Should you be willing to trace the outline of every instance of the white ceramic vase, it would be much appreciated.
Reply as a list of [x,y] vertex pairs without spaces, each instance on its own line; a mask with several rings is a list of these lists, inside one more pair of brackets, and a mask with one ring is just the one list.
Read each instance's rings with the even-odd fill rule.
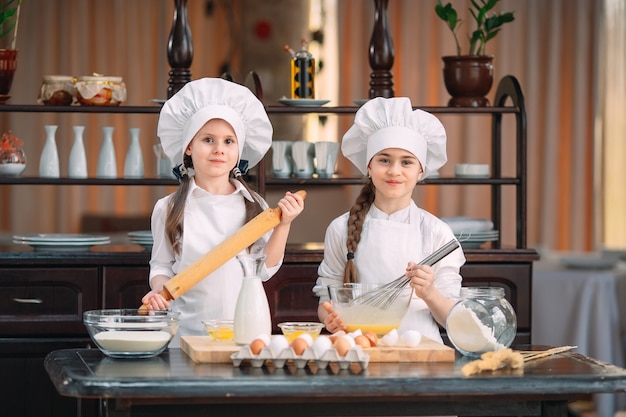
[[102,126],[103,140],[98,159],[97,174],[95,175],[99,178],[117,178],[117,166],[113,138],[114,127],[110,126]]
[[83,138],[85,126],[73,126],[74,140],[69,156],[68,171],[68,177],[73,178],[88,178],[86,155]]
[[45,125],[44,128],[46,132],[46,141],[40,158],[39,173],[39,177],[54,178],[60,178],[60,171],[58,153],[55,136],[57,128],[57,125]]
[[130,136],[130,144],[125,158],[124,175],[125,178],[144,178],[144,165],[140,142],[140,128],[129,128]]

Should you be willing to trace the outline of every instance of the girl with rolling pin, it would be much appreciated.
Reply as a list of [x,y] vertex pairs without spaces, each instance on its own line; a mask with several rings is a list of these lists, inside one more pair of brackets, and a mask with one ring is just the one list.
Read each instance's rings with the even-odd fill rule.
[[453,231],[445,222],[417,206],[411,197],[417,182],[436,172],[447,161],[445,128],[434,115],[420,110],[413,110],[409,98],[376,98],[368,101],[356,113],[354,123],[342,139],[342,152],[368,179],[350,211],[333,220],[326,230],[323,260],[319,267],[315,292],[320,298],[318,313],[320,319],[331,333],[346,329],[340,316],[333,310],[329,301],[327,286],[353,282],[359,282],[384,285],[404,273],[411,278],[410,284],[414,291],[409,308],[402,321],[398,331],[417,330],[423,335],[435,341],[442,341],[437,323],[444,326],[447,315],[460,293],[461,283],[460,268],[466,261],[460,246],[432,267],[415,264],[455,238]]
[[[201,320],[216,319],[233,319],[236,302],[243,278],[243,270],[235,257],[231,259],[175,300],[168,301],[161,294],[165,283],[219,244],[268,207],[263,198],[249,188],[242,176],[248,169],[259,163],[271,146],[273,129],[263,105],[248,88],[226,80],[214,78],[202,78],[188,83],[162,106],[158,123],[158,134],[165,153],[171,161],[180,183],[176,191],[156,202],[151,219],[153,242],[149,279],[151,290],[142,299],[143,304],[157,310],[169,309],[182,312],[178,332],[169,347],[178,347],[182,335],[207,335]],[[304,209],[303,197],[289,191],[277,204],[282,213],[280,223],[248,248],[251,253],[265,253],[266,259],[261,278],[267,281],[281,266],[291,223]]]

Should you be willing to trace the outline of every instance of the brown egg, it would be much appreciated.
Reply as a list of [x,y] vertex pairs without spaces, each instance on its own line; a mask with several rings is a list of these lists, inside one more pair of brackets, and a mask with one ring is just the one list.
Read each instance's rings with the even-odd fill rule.
[[299,356],[303,354],[303,353],[309,346],[309,345],[305,339],[300,337],[296,337],[292,342],[290,346],[294,350],[295,354]]
[[363,335],[360,335],[354,338],[355,344],[360,346],[363,348],[369,348],[372,346],[371,343],[370,339]]
[[348,351],[352,346],[352,345],[349,340],[345,337],[340,337],[338,338],[337,338],[333,345],[333,346],[336,350],[338,355],[342,357],[345,356]]
[[376,333],[370,331],[363,333],[363,336],[367,337],[369,339],[371,346],[372,347],[376,347],[378,343],[378,337]]
[[258,355],[263,348],[266,347],[266,342],[261,339],[254,339],[250,344],[250,349],[253,355]]
[[334,343],[340,338],[346,335],[345,331],[341,330],[338,331],[330,335],[329,336],[331,342]]

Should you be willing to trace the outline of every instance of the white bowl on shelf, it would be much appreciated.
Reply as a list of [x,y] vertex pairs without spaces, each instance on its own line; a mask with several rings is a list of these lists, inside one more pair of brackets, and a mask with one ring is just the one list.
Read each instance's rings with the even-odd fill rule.
[[462,178],[484,178],[489,177],[490,169],[488,164],[459,163],[455,164],[455,176]]
[[16,177],[20,175],[24,171],[26,167],[26,163],[0,163],[0,177]]

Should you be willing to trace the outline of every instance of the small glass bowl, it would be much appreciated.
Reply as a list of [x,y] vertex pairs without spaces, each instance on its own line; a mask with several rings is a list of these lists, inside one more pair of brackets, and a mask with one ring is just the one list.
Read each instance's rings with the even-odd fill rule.
[[213,340],[221,342],[229,342],[234,339],[233,320],[228,320],[220,319],[218,320],[210,320],[202,321],[208,334],[211,338]]
[[314,340],[320,333],[324,326],[322,323],[312,322],[285,322],[277,324],[281,330],[283,334],[287,339],[291,343],[294,339],[303,334],[309,334]]
[[158,355],[166,349],[169,343],[177,331],[180,319],[180,313],[169,311],[155,311],[141,312],[136,309],[109,309],[105,310],[91,310],[83,313],[83,321],[93,342],[106,355],[117,358],[146,358]]

